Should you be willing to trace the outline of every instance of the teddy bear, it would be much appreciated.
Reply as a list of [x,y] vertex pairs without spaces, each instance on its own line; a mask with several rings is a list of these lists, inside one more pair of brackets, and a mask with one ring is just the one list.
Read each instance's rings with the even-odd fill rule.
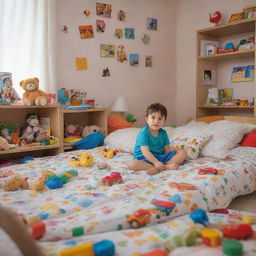
[[26,177],[27,178],[19,177],[21,176],[17,174],[12,177],[4,182],[3,185],[3,190],[6,191],[15,191],[21,188],[24,189],[29,189],[29,185],[27,181],[28,178]]
[[23,95],[22,100],[25,105],[47,105],[48,102],[49,104],[49,96],[43,91],[39,89],[39,79],[36,77],[32,77],[34,78],[29,78],[21,81],[20,84],[20,85],[25,91]]
[[39,122],[39,118],[37,114],[33,113],[31,113],[26,116],[26,126],[24,127],[21,139],[24,139],[29,143],[36,141],[38,142],[43,141],[47,139],[46,137],[47,137],[44,133],[44,129],[40,126]]
[[82,137],[86,137],[91,134],[94,133],[103,132],[103,129],[96,125],[91,125],[89,126],[85,126],[83,129],[82,133]]

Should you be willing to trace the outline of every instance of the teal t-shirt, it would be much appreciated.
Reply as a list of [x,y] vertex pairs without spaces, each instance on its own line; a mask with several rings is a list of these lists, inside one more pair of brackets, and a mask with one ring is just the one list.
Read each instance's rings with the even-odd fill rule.
[[138,135],[136,139],[136,142],[134,150],[134,159],[136,159],[139,157],[143,156],[142,152],[140,148],[142,146],[148,146],[150,151],[154,156],[156,155],[163,154],[164,152],[164,146],[169,145],[170,145],[170,142],[167,133],[164,129],[160,128],[158,136],[156,137],[152,135],[151,134],[149,129],[148,126],[144,126],[146,127],[142,128]]

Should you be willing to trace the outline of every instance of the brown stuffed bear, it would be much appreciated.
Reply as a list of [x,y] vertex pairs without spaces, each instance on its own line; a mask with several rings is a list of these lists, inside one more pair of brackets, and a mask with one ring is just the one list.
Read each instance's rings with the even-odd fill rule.
[[48,101],[49,103],[49,98],[47,94],[43,91],[39,89],[39,79],[36,77],[32,78],[29,78],[21,81],[20,84],[20,85],[25,91],[23,95],[22,100],[25,105],[38,105],[36,106],[43,105],[47,105]]
[[6,191],[15,191],[21,188],[24,189],[29,189],[29,185],[27,181],[28,178],[22,178],[17,174],[12,177],[4,182],[3,185],[3,190]]

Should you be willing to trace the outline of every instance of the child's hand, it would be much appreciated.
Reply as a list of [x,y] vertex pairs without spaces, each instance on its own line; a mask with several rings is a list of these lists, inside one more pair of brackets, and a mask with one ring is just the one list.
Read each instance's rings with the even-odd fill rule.
[[155,162],[154,165],[157,169],[161,171],[165,170],[165,165],[159,161],[157,162]]

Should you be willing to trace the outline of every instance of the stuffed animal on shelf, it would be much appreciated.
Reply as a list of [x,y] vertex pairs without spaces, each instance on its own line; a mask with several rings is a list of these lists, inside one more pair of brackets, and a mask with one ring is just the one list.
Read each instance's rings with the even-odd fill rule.
[[27,181],[27,179],[29,178],[25,177],[26,178],[20,177],[21,176],[17,174],[12,177],[4,182],[3,185],[3,190],[6,191],[15,191],[21,188],[22,189],[29,189],[29,185]]
[[209,21],[210,22],[216,25],[218,25],[220,23],[222,16],[222,14],[218,11],[214,12],[216,13],[210,14]]
[[49,102],[49,96],[43,91],[39,89],[39,79],[36,77],[32,77],[34,78],[29,78],[21,81],[20,84],[20,85],[25,91],[23,95],[22,100],[25,105],[36,105],[38,106],[43,105],[47,105]]
[[0,151],[1,149],[6,150],[10,149],[10,145],[6,139],[0,136]]
[[38,115],[34,113],[31,113],[26,116],[26,125],[23,130],[21,139],[25,139],[28,143],[35,142],[35,141],[38,142],[43,141],[47,139],[47,137],[44,133],[44,129],[40,126],[39,121],[40,123]]
[[65,137],[81,137],[82,130],[82,126],[78,124],[66,124],[65,127]]
[[103,129],[100,127],[96,125],[92,125],[88,126],[85,126],[83,129],[82,133],[82,137],[85,137],[93,133],[96,133],[103,132]]

